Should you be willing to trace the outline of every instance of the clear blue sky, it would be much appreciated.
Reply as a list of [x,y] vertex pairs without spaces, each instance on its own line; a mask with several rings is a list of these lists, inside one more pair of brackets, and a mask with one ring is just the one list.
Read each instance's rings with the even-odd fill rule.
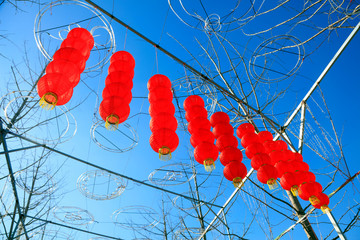
[[[103,150],[92,141],[89,133],[92,126],[100,120],[97,110],[107,71],[108,64],[101,70],[82,74],[81,83],[75,88],[72,100],[66,106],[70,109],[80,103],[79,107],[71,111],[77,123],[76,135],[65,143],[59,144],[56,148],[89,162],[142,181],[148,182],[148,175],[156,169],[168,164],[177,163],[192,164],[189,158],[193,150],[189,142],[189,134],[179,127],[178,132],[180,143],[170,162],[161,162],[149,146],[148,140],[151,134],[148,125],[149,120],[146,82],[153,74],[160,73],[166,75],[173,81],[180,107],[188,93],[177,85],[178,79],[192,74],[182,66],[116,22],[107,18],[114,30],[116,49],[129,51],[134,57],[136,62],[132,103],[130,118],[127,122],[137,131],[138,145],[130,151],[123,153],[113,153]],[[171,205],[171,201],[175,196],[165,194],[158,190],[130,182],[124,193],[114,200],[98,201],[86,198],[76,189],[76,180],[83,172],[95,170],[84,164],[52,154],[44,167],[58,183],[58,189],[53,204],[57,206],[69,206],[87,209],[95,218],[95,222],[86,227],[76,226],[88,230],[125,239],[135,238],[131,231],[113,224],[111,214],[116,210],[136,205],[151,207],[161,216],[161,199],[167,202],[165,209],[170,212],[168,220],[178,231],[182,228],[178,217],[186,214]],[[206,49],[212,49],[207,37],[214,41],[223,70],[230,68],[226,55],[214,36],[185,25],[174,15],[166,1],[94,1],[102,7],[144,35],[200,71],[200,67],[183,48],[180,43],[206,67],[211,69],[210,75],[223,86],[211,63],[205,55],[198,42]],[[359,171],[357,151],[360,141],[358,137],[360,112],[358,67],[360,61],[359,52],[360,35],[357,34],[323,81],[321,87],[335,127],[342,143],[347,164],[351,175]],[[7,38],[0,39],[0,79],[1,83],[0,96],[16,89],[10,66],[16,65],[25,79],[37,77],[46,61],[36,45],[33,32],[36,15],[41,8],[36,4],[18,3],[19,9],[7,3],[0,5],[0,34]],[[304,46],[306,56],[295,75],[283,81],[269,85],[260,83],[257,92],[260,104],[265,104],[267,97],[286,89],[285,93],[269,108],[264,111],[268,114],[274,113],[279,124],[284,123],[289,113],[300,101],[320,74],[351,31],[345,28],[333,31],[328,35],[328,30]],[[303,42],[315,33],[315,26],[325,27],[330,6],[324,6],[318,14],[303,25],[290,23],[270,31],[250,37],[255,32],[265,30],[295,15],[300,6],[298,2],[287,5],[269,14],[263,14],[237,30],[219,34],[230,40],[244,57],[245,64],[237,58],[235,62],[241,79],[246,82],[245,67],[249,69],[249,62],[258,46],[267,39],[279,35],[287,35],[286,39],[297,40],[287,36],[291,35]],[[308,102],[306,137],[307,144],[334,162],[340,151],[336,146],[333,153],[326,139],[333,143],[337,141],[318,90]],[[227,214],[232,232],[243,235],[242,222],[251,223],[253,213],[260,209],[269,211],[270,221],[273,227],[272,238],[276,237],[292,223],[271,209],[259,208],[258,202],[242,192]],[[200,192],[205,196],[205,201],[210,201],[218,194],[215,204],[222,205],[233,190],[232,184],[223,178],[221,163],[217,160],[217,166],[209,178],[203,168],[195,162],[199,183],[207,179]],[[87,10],[74,5],[53,6],[44,15],[40,29],[47,29],[64,25],[94,16]],[[206,14],[200,4],[183,1],[186,7],[204,18],[207,14],[218,13],[227,24],[234,17],[251,16],[243,10],[248,7],[245,2],[232,17],[227,17],[226,13],[234,7],[231,0],[215,2],[205,4]],[[324,187],[331,180],[323,175],[335,169],[305,146],[303,157]],[[270,55],[268,67],[274,71],[265,71],[264,76],[271,78],[282,76],[275,71],[286,73],[296,64],[296,57],[282,53],[275,56]],[[338,219],[345,210],[359,200],[357,178],[354,184],[336,195],[331,203],[344,199],[332,212]],[[317,211],[310,219],[318,236],[326,237],[332,229],[328,219]],[[263,217],[258,217],[259,222],[253,224],[245,238],[252,239],[265,239],[270,234]],[[202,24],[185,14],[177,1],[173,0],[173,7],[183,19],[197,28],[203,28]],[[119,146],[126,148],[130,141],[123,135],[102,131]],[[52,122],[46,133],[55,136],[64,129],[65,121],[63,117],[57,122]],[[43,34],[44,46],[52,54],[60,41]],[[283,239],[305,239],[304,231],[298,226]],[[74,239],[89,239],[95,236],[62,228],[61,232],[72,234]],[[338,174],[333,185],[324,192],[329,194],[345,181],[346,176]],[[96,18],[79,23],[81,27],[90,28],[103,24]],[[107,52],[101,49],[92,53],[87,66],[97,64],[99,55]],[[166,189],[180,193],[190,192],[187,184],[167,187]],[[97,43],[106,43],[105,30],[97,29],[99,36],[94,35]],[[245,186],[245,190],[263,199],[262,192],[251,186]],[[200,228],[199,223],[187,215],[185,221],[189,227]],[[222,29],[236,29],[242,22],[222,25]],[[44,136],[40,129],[28,133],[30,137]],[[26,67],[25,50],[33,72],[29,73]],[[276,196],[287,201],[284,191],[277,190]],[[299,120],[289,128],[296,133]],[[41,116],[46,118],[56,114],[55,110]],[[132,214],[123,214],[121,219],[134,218]],[[347,170],[342,161],[339,168],[347,174]],[[260,11],[272,8],[271,4],[265,4]],[[224,42],[232,57],[236,53]],[[347,224],[350,220],[351,214],[341,220]],[[356,239],[353,231],[347,235],[349,239]],[[23,83],[20,90],[29,90],[29,86]],[[288,52],[297,52],[301,48],[292,47]],[[360,18],[357,17],[348,24],[355,25]],[[225,105],[222,95],[218,94],[217,99]],[[211,221],[213,213],[206,215],[206,221]],[[246,92],[250,90],[249,84],[243,83]],[[244,163],[250,169],[250,161],[245,158]],[[263,58],[259,57],[255,63],[261,65]],[[273,206],[281,211],[286,205]],[[210,239],[215,239],[218,233],[210,234]],[[57,33],[56,29],[46,31],[52,34]],[[233,74],[225,73],[224,77],[231,78]],[[224,233],[225,229],[221,224],[218,229]],[[128,134],[127,129],[121,125],[121,130]],[[182,199],[183,204],[189,208],[189,203]],[[303,207],[307,206],[307,202],[300,200]],[[57,221],[51,213],[49,220]],[[273,207],[272,198],[266,198]],[[285,39],[278,44],[288,44]],[[318,143],[316,133],[323,144]],[[315,116],[319,123],[313,119],[311,113]],[[208,211],[207,207],[202,207],[204,212]],[[243,121],[238,117],[234,121]],[[55,171],[61,165],[60,172]],[[53,225],[48,229],[57,229]],[[217,212],[218,208],[214,207],[213,211]],[[29,152],[27,157],[35,153]],[[71,124],[70,132],[74,129]]]

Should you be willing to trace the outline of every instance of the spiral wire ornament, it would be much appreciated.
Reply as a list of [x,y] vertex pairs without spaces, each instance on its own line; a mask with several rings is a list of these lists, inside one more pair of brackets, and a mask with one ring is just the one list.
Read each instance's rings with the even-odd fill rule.
[[56,207],[53,209],[53,213],[54,217],[60,221],[72,225],[70,224],[79,225],[86,225],[90,224],[94,222],[94,216],[88,211],[84,209],[78,208],[80,207],[66,206],[62,206],[60,207]]
[[141,229],[146,228],[150,229],[155,227],[159,222],[159,218],[158,214],[153,208],[145,206],[136,205],[134,206],[130,206],[119,209],[112,213],[113,220],[116,225],[126,229]]
[[174,163],[176,164],[171,164],[163,166],[157,169],[150,173],[148,177],[149,181],[153,183],[154,184],[161,186],[171,186],[180,185],[188,182],[194,178],[196,173],[196,171],[194,167],[188,164],[180,163]]

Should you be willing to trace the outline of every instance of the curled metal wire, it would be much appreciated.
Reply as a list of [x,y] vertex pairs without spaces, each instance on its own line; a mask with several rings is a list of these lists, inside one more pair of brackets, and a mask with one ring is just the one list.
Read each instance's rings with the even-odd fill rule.
[[86,225],[90,224],[94,222],[94,218],[92,214],[86,210],[82,209],[78,207],[66,206],[62,206],[60,207],[56,207],[53,209],[53,213],[54,217],[58,219],[60,221],[68,224],[81,225]]
[[[185,199],[181,198],[179,200],[179,196],[175,196],[177,197],[173,198],[172,203],[175,207],[180,209],[184,211],[193,210],[191,209],[199,208],[202,204],[203,206],[203,202],[199,202],[197,203],[191,202],[191,203],[187,200],[183,201]],[[204,193],[200,192],[184,192],[186,193],[182,193],[182,195],[193,197],[198,195],[199,197],[202,201],[206,201],[206,197]],[[190,204],[192,205],[189,207],[185,207],[185,204]]]
[[[49,46],[49,43],[43,44],[46,37],[48,42],[55,41],[58,46],[63,39],[64,39],[65,33],[70,31],[74,27],[81,27],[89,29],[95,40],[95,51],[100,55],[97,57],[91,57],[95,54],[93,53],[89,56],[95,60],[95,65],[87,65],[84,72],[90,72],[101,68],[109,61],[111,54],[115,52],[115,36],[112,27],[106,18],[102,14],[100,11],[89,4],[78,0],[58,0],[45,5],[38,13],[35,19],[34,26],[34,35],[37,46],[46,59],[50,61],[52,60],[52,54],[49,54],[50,51],[55,51],[59,46],[53,47],[53,49],[48,50],[43,46]],[[49,23],[54,21],[46,21],[46,24],[41,22],[47,13],[52,17],[59,6],[66,6],[77,6],[84,9],[87,9],[90,17],[87,19],[80,19],[76,21],[69,20],[67,24],[60,26],[49,26]],[[107,37],[98,33],[101,29],[106,31]],[[68,16],[75,17],[72,15],[65,15],[60,11],[62,21],[64,21],[64,16]],[[106,38],[105,43],[100,43],[100,37]],[[72,12],[79,12],[79,9],[75,10],[71,9]],[[42,28],[46,25],[46,29]],[[101,25],[94,25],[99,24]]]
[[130,206],[122,208],[117,210],[112,214],[113,220],[116,225],[126,229],[135,229],[152,228],[156,226],[159,222],[159,218],[158,214],[155,210],[150,207],[144,206],[140,206],[136,205],[134,206]]
[[163,166],[157,169],[150,173],[148,177],[149,181],[153,183],[154,184],[162,186],[169,186],[180,185],[188,182],[192,179],[194,178],[196,171],[194,167],[188,164],[178,163],[174,163],[176,164],[171,164]]
[[95,170],[89,171],[84,173],[80,175],[77,181],[77,187],[81,194],[88,198],[96,200],[108,200],[113,199],[121,195],[124,191],[126,189],[127,183],[124,179],[120,177],[101,170]]
[[47,173],[38,170],[28,169],[27,170],[21,171],[14,174],[14,177],[17,185],[22,189],[28,193],[34,195],[48,195],[55,191],[55,190],[57,186],[52,176]]

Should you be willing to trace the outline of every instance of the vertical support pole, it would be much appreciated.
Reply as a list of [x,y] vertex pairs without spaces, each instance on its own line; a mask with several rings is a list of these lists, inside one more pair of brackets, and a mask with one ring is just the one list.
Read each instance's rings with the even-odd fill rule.
[[224,221],[226,225],[225,226],[227,231],[228,237],[229,240],[231,240],[231,238],[229,228],[227,222],[226,215],[224,211],[224,209],[222,209],[222,213],[224,218]]
[[300,128],[299,133],[298,153],[302,154],[302,151],[304,143],[304,137],[305,121],[306,105],[306,101],[302,101],[301,112]]
[[331,211],[327,211],[327,213],[326,213],[329,219],[338,235],[341,240],[347,240],[345,236],[341,230]]
[[[27,240],[29,239],[25,226],[25,223],[23,218],[24,216],[22,213],[16,187],[15,180],[11,164],[10,156],[9,155],[7,145],[5,138],[5,132],[3,128],[3,123],[1,119],[0,120],[0,137],[1,142],[3,145],[4,152],[8,168],[11,183],[15,200],[15,205],[18,211],[19,217],[19,223],[20,221],[23,227],[25,236]],[[14,229],[13,233],[10,233],[10,238],[12,239],[18,228],[19,224],[17,224],[15,229]]]

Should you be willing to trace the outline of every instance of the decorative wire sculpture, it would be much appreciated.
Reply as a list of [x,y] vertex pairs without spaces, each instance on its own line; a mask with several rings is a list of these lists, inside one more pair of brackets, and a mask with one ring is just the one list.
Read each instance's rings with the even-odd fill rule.
[[171,164],[160,167],[162,168],[156,169],[148,175],[148,180],[154,184],[162,186],[169,186],[180,185],[188,182],[192,179],[193,179],[196,173],[196,171],[194,167],[188,164],[178,163],[174,163],[176,164]]
[[[53,192],[54,192],[57,186],[56,185],[52,176],[47,173],[43,172],[39,170],[35,170],[30,168],[26,170],[15,173],[14,176],[17,185],[22,189],[28,193],[34,195],[49,195]],[[9,178],[8,182],[9,180],[10,182],[10,176]]]
[[127,123],[121,123],[115,131],[110,131],[105,128],[104,120],[100,120],[91,126],[90,133],[91,137],[94,142],[100,147],[107,151],[119,153],[122,153],[130,150],[137,146],[138,142],[138,135],[135,129],[131,127],[131,125]]
[[351,15],[356,14],[360,8],[360,5],[357,4],[356,1],[350,0],[329,0],[330,5],[331,5],[334,10],[340,13],[344,13],[350,16]]
[[74,238],[69,234],[62,232],[61,232],[58,230],[45,230],[40,233],[36,234],[37,238],[35,239],[43,240],[47,239],[52,240],[54,239],[59,240],[74,240]]
[[108,200],[113,199],[121,195],[124,191],[127,185],[127,183],[124,179],[120,177],[101,170],[95,170],[89,171],[84,173],[80,175],[77,181],[77,187],[81,194],[88,198],[96,200]]
[[[4,117],[6,121],[5,126],[11,130],[16,129],[17,132],[22,135],[37,141],[47,144],[56,144],[65,142],[71,139],[76,134],[77,128],[77,123],[73,115],[69,112],[65,106],[57,106],[53,111],[45,111],[39,106],[37,97],[35,97],[37,93],[29,91],[14,91],[7,94],[0,99],[0,103],[4,110]],[[22,113],[26,113],[23,116]]]
[[72,225],[86,225],[90,224],[94,222],[94,218],[92,214],[86,210],[82,209],[78,207],[67,206],[63,206],[61,207],[56,207],[53,209],[53,213],[54,217],[58,219],[59,221]]
[[204,230],[203,228],[189,227],[185,227],[187,228],[180,229],[176,231],[174,236],[175,240],[192,239],[197,239]]
[[147,228],[147,229],[155,227],[159,222],[159,217],[157,212],[153,209],[149,207],[145,206],[129,206],[117,210],[112,214],[113,220],[116,225],[126,229],[140,229]]
[[[201,202],[195,203],[188,200],[186,200],[183,198],[179,198],[179,196],[175,196],[177,197],[173,198],[172,203],[175,207],[180,209],[184,211],[186,211],[198,208],[202,206],[204,204]],[[196,193],[197,192],[184,192],[186,193],[182,193],[182,195],[189,196],[193,198],[198,198],[203,201],[206,201],[206,197],[204,193],[200,192]],[[187,205],[192,205],[190,206],[185,206]],[[195,196],[197,197],[194,197]]]
[[204,24],[204,29],[208,32],[216,32],[221,30],[221,20],[219,15],[217,14],[211,14],[205,19]]
[[[264,83],[269,83],[278,82],[286,79],[292,76],[299,69],[303,62],[305,56],[305,52],[304,47],[301,43],[296,37],[288,35],[280,35],[267,39],[258,46],[255,50],[251,58],[249,65],[250,72],[253,78],[258,81]],[[285,64],[283,62],[286,58],[286,66],[290,65],[290,69],[284,69]],[[289,56],[293,56],[289,60]]]
[[[94,50],[98,53],[99,57],[93,57],[94,53],[92,53],[90,58],[95,60],[95,64],[90,66],[88,64],[84,72],[90,72],[101,68],[109,61],[111,54],[115,52],[115,36],[112,27],[108,21],[99,10],[84,2],[76,0],[57,0],[59,1],[52,2],[43,7],[36,16],[34,26],[34,35],[37,46],[46,59],[50,61],[52,60],[52,54],[48,53],[55,51],[60,43],[64,38],[64,32],[67,32],[71,30],[72,26],[79,27],[83,27],[87,29],[91,29],[90,31],[94,37],[95,42],[95,46]],[[61,15],[61,20],[63,24],[59,28],[59,19],[56,19],[57,26],[48,25],[53,22],[49,17],[56,18],[55,13],[57,12]],[[43,47],[51,44],[50,39],[44,45],[44,36],[56,40],[55,46],[48,50]],[[86,13],[90,17],[79,19],[79,16],[83,16],[82,11],[83,9],[87,9]],[[102,34],[98,35],[97,32],[102,29],[109,36],[105,36]],[[77,12],[77,15],[67,14],[69,12]],[[60,8],[60,6],[66,6],[65,10]],[[105,39],[100,39],[105,37]]]

